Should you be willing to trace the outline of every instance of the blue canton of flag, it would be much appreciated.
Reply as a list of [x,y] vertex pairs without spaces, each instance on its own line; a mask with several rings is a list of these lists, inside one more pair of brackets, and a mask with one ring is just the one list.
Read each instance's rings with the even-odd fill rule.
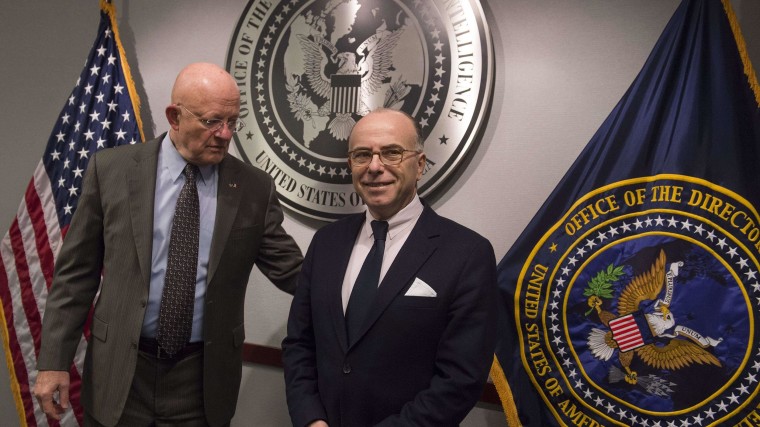
[[57,119],[43,155],[28,186],[11,227],[0,243],[0,303],[0,337],[3,341],[11,379],[11,389],[21,423],[25,426],[77,426],[81,424],[83,415],[80,399],[81,380],[88,327],[82,337],[70,371],[70,401],[73,411],[68,411],[60,422],[47,418],[31,392],[37,376],[37,357],[40,347],[41,324],[49,286],[52,281],[55,260],[82,192],[82,180],[90,158],[98,150],[126,144],[134,144],[143,141],[139,111],[139,102],[119,39],[114,7],[104,0],[100,0],[101,17],[96,40],[73,90]]
[[80,195],[82,179],[90,157],[96,150],[127,144],[134,144],[142,141],[138,119],[131,101],[124,73],[119,59],[119,50],[109,22],[102,19],[94,49],[90,53],[85,68],[82,72],[56,123],[43,158],[45,168],[50,178],[57,211],[62,230],[68,226]]

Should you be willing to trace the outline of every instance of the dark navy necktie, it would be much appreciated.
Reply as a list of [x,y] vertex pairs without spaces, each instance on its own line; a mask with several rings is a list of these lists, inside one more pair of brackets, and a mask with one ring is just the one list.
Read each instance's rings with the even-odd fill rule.
[[371,221],[374,237],[374,243],[363,264],[350,295],[346,311],[346,326],[349,345],[353,344],[356,340],[361,326],[371,305],[377,291],[385,246],[385,242],[389,224],[385,221]]
[[188,163],[184,169],[185,183],[180,192],[177,202],[170,237],[165,281],[160,305],[158,330],[156,338],[161,348],[171,356],[188,344],[191,334],[193,316],[199,241],[199,202],[196,184],[196,177],[199,171],[198,167]]

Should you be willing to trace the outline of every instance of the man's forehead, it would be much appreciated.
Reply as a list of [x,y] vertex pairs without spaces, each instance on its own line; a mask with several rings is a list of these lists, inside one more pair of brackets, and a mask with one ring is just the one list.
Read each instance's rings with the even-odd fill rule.
[[416,133],[413,126],[400,120],[388,121],[383,121],[384,117],[377,117],[365,118],[370,121],[358,122],[355,126],[349,138],[349,148],[364,145],[377,145],[378,140],[381,147],[397,146],[404,147],[415,144]]

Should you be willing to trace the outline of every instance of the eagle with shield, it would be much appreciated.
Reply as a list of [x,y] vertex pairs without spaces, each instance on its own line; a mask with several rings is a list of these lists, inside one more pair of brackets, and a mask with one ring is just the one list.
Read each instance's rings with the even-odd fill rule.
[[[587,338],[587,344],[594,357],[603,361],[611,361],[616,354],[622,370],[614,366],[610,371],[610,381],[614,382],[623,379],[630,384],[641,386],[650,393],[661,395],[669,391],[672,384],[655,375],[640,376],[630,365],[637,356],[648,367],[658,370],[680,370],[696,364],[721,366],[721,361],[709,350],[722,342],[722,338],[716,339],[704,336],[691,328],[677,324],[674,314],[670,309],[674,290],[674,281],[683,262],[666,263],[666,253],[662,249],[648,271],[633,277],[623,288],[617,301],[617,314],[605,309],[605,301],[613,298],[613,284],[624,277],[623,267],[611,265],[606,269],[601,270],[588,284],[584,292],[590,309],[586,314],[594,313],[605,328],[593,327]],[[651,300],[655,304],[642,304]]]

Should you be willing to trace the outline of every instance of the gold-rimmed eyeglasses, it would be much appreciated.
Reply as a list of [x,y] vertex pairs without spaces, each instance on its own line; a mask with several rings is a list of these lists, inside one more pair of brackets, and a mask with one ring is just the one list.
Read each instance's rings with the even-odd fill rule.
[[239,119],[237,119],[226,121],[219,119],[205,119],[197,115],[189,110],[181,104],[176,104],[180,107],[201,123],[202,125],[210,131],[215,133],[221,130],[225,124],[226,124],[233,134],[241,130],[245,125],[245,123]]
[[404,153],[409,152],[420,154],[420,151],[414,150],[403,149],[399,147],[390,147],[381,149],[379,152],[373,152],[372,150],[360,148],[361,149],[355,149],[348,152],[348,157],[351,167],[363,167],[369,165],[375,155],[378,155],[382,164],[386,166],[395,166],[400,164],[404,159]]

